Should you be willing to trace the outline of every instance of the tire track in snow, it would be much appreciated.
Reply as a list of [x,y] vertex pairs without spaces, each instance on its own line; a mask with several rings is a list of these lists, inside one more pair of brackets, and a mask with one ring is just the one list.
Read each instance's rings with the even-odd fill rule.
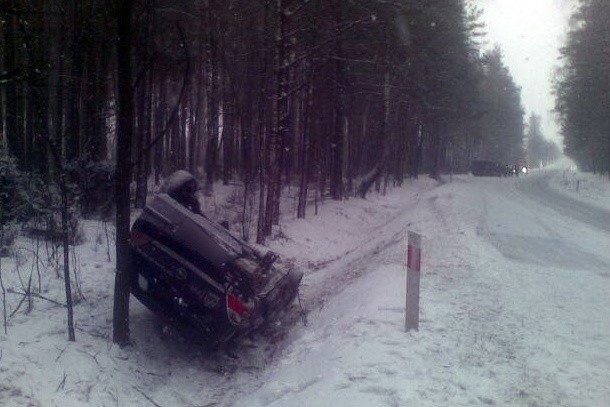
[[396,262],[396,257],[388,258],[387,253],[392,252],[396,245],[405,242],[407,229],[412,224],[407,214],[419,204],[419,199],[413,204],[402,208],[389,220],[375,229],[379,232],[379,237],[375,237],[364,244],[347,252],[344,256],[335,259],[323,269],[325,277],[314,285],[307,287],[303,294],[303,298],[309,311],[321,309],[329,298],[343,291],[350,283],[364,274],[375,269],[381,264],[387,264],[391,262]]

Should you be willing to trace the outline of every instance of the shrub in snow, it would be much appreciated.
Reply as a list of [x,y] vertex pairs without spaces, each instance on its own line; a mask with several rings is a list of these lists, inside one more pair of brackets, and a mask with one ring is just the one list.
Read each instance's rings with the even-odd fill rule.
[[[38,174],[27,173],[18,168],[16,159],[0,149],[0,252],[7,252],[18,232],[18,225],[25,229],[27,233],[47,239],[61,239],[61,197],[57,185],[53,182],[44,181]],[[82,240],[82,232],[79,228],[78,220],[74,215],[74,208],[70,207],[69,214],[68,228],[71,242],[76,243]],[[77,191],[75,187],[68,185],[69,196],[74,197]]]
[[27,182],[25,174],[18,169],[15,159],[0,149],[0,225],[5,226],[11,223],[25,221],[32,215],[32,207],[30,203],[30,197],[27,190]]
[[16,236],[18,231],[17,224],[30,218],[33,212],[30,197],[26,188],[27,184],[26,176],[17,166],[16,160],[0,149],[0,256],[5,256],[10,254],[10,249]]

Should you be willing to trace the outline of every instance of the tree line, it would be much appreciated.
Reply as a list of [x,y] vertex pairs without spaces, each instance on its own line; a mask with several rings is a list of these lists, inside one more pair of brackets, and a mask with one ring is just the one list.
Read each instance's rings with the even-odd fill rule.
[[[247,0],[7,0],[0,2],[0,114],[1,118],[0,163],[11,163],[0,169],[1,189],[27,189],[31,180],[16,186],[14,173],[25,174],[45,185],[55,185],[61,208],[75,202],[83,215],[106,213],[115,205],[117,236],[117,299],[115,322],[125,317],[126,259],[130,206],[143,207],[150,188],[176,169],[187,169],[203,181],[205,194],[213,194],[214,182],[238,182],[244,193],[243,237],[251,240],[250,229],[256,230],[256,242],[263,243],[279,220],[279,202],[286,185],[298,189],[297,217],[306,218],[308,199],[327,196],[338,200],[357,195],[364,198],[371,188],[382,190],[424,172],[436,178],[443,172],[467,172],[471,159],[489,159],[509,163],[523,157],[523,114],[519,90],[502,60],[501,49],[482,52],[483,26],[479,21],[480,11],[461,0]],[[40,209],[28,196],[2,199],[2,204],[15,220]]]
[[562,64],[555,82],[556,106],[564,139],[564,152],[575,161],[584,170],[610,174],[610,3],[603,0],[581,0],[578,8],[571,18],[569,31],[565,45],[561,50]]
[[[499,49],[480,54],[481,32],[477,11],[460,0],[414,1],[303,1],[137,0],[129,17],[131,34],[130,78],[133,95],[133,133],[129,165],[133,170],[134,206],[143,206],[151,179],[158,181],[176,169],[186,168],[202,179],[209,194],[215,181],[243,181],[247,196],[257,192],[264,207],[259,213],[258,240],[268,236],[277,217],[279,194],[285,184],[299,187],[298,216],[305,217],[307,194],[312,190],[339,199],[369,190],[366,180],[397,183],[424,170],[434,176],[443,171],[465,171],[474,156],[513,162],[522,152],[523,128],[519,92],[502,62]],[[109,195],[100,180],[111,178],[117,157],[118,42],[116,9],[123,2],[50,0],[30,1],[10,0],[1,4],[2,26],[0,67],[3,152],[15,158],[22,170],[50,176],[61,167],[82,190],[82,210],[94,213]]]

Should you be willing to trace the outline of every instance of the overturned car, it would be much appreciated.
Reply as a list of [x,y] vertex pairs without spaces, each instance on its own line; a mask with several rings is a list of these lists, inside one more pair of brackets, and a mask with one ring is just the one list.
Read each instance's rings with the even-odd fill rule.
[[233,235],[222,226],[208,219],[200,213],[198,204],[193,194],[196,189],[196,180],[186,171],[178,171],[169,178],[161,193],[155,195],[132,226],[131,233],[132,262],[131,277],[131,293],[151,310],[164,317],[194,327],[211,343],[221,343],[252,330],[276,318],[296,297],[303,273],[291,267],[279,267],[276,254],[269,251],[265,253]]

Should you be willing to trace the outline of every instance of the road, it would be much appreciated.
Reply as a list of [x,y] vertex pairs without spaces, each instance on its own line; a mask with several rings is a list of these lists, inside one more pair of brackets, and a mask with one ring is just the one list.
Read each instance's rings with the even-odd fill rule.
[[552,172],[541,172],[515,180],[501,180],[502,182],[490,183],[484,191],[484,209],[488,227],[495,245],[507,258],[533,264],[564,269],[582,269],[594,271],[603,276],[610,276],[610,263],[604,256],[610,244],[610,211],[580,202],[552,189],[549,185],[550,178],[558,175]]
[[552,208],[563,215],[577,220],[604,231],[610,233],[610,210],[592,206],[584,202],[573,199],[552,189],[549,185],[551,178],[560,176],[558,172],[550,171],[535,174],[529,177],[523,177],[521,182],[518,184],[519,190],[530,198],[545,206]]

